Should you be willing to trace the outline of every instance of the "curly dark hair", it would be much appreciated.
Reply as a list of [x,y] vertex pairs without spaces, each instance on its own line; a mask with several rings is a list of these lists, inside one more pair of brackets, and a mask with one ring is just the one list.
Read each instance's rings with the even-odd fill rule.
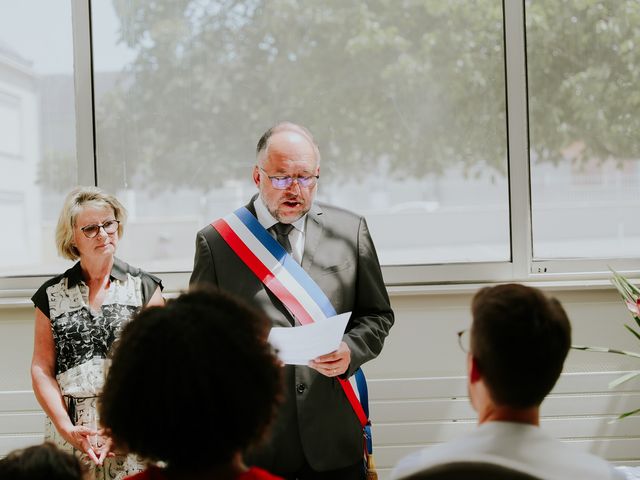
[[539,405],[554,386],[561,373],[571,342],[571,326],[566,313],[558,300],[547,296],[539,289],[517,284],[505,284],[492,287],[486,287],[477,292],[472,301],[471,353],[476,360],[494,401],[499,404],[519,408],[525,408]]
[[78,459],[71,454],[59,449],[50,441],[45,443],[13,451],[0,461],[0,480],[83,480],[84,472]]
[[172,468],[192,470],[229,462],[234,454],[261,440],[270,424],[281,398],[281,366],[267,340],[270,323],[264,314],[241,303],[231,295],[207,288],[199,287],[171,300],[164,307],[152,307],[141,310],[124,329],[115,350],[99,406],[101,421],[117,446],[151,460],[165,462]]

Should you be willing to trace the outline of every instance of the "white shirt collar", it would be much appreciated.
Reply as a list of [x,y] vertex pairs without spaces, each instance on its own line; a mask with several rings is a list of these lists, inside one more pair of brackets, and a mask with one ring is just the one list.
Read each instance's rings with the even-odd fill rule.
[[[259,194],[254,202],[254,206],[259,223],[267,230],[278,222],[270,213],[264,203],[260,195]],[[300,232],[304,234],[307,214],[305,214],[299,219],[292,223],[293,227]]]

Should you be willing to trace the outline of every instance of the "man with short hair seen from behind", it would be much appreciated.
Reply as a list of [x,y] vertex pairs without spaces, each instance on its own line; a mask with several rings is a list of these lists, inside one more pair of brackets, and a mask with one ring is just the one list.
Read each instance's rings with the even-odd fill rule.
[[517,284],[506,284],[482,289],[472,299],[472,320],[467,358],[468,389],[471,403],[478,415],[479,426],[472,432],[456,440],[417,452],[401,460],[392,473],[392,479],[407,479],[436,466],[456,462],[475,462],[497,464],[544,480],[594,479],[614,479],[625,477],[604,460],[547,436],[540,427],[539,406],[558,380],[571,344],[571,327],[564,309],[556,299],[546,297],[540,290]]

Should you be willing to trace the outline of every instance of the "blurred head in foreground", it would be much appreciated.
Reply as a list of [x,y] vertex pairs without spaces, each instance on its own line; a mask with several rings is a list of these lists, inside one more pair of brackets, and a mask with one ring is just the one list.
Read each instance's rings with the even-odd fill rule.
[[166,306],[143,309],[125,328],[114,354],[100,405],[101,421],[118,446],[153,461],[164,461],[174,471],[206,471],[213,466],[231,464],[241,459],[241,452],[262,438],[271,422],[275,408],[280,399],[281,381],[281,367],[267,340],[270,323],[263,314],[242,304],[233,297],[217,291],[198,288],[169,301]]
[[0,480],[81,480],[85,477],[80,463],[76,457],[59,449],[53,443],[47,442],[42,444],[11,452],[8,456],[0,460]]

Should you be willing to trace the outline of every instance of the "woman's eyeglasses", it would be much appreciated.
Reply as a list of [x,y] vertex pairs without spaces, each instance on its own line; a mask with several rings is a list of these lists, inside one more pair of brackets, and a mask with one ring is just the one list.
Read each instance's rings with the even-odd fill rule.
[[97,236],[101,228],[105,231],[106,234],[111,234],[115,233],[118,229],[120,221],[116,220],[110,220],[100,224],[93,224],[82,227],[80,229],[87,238],[93,238]]

